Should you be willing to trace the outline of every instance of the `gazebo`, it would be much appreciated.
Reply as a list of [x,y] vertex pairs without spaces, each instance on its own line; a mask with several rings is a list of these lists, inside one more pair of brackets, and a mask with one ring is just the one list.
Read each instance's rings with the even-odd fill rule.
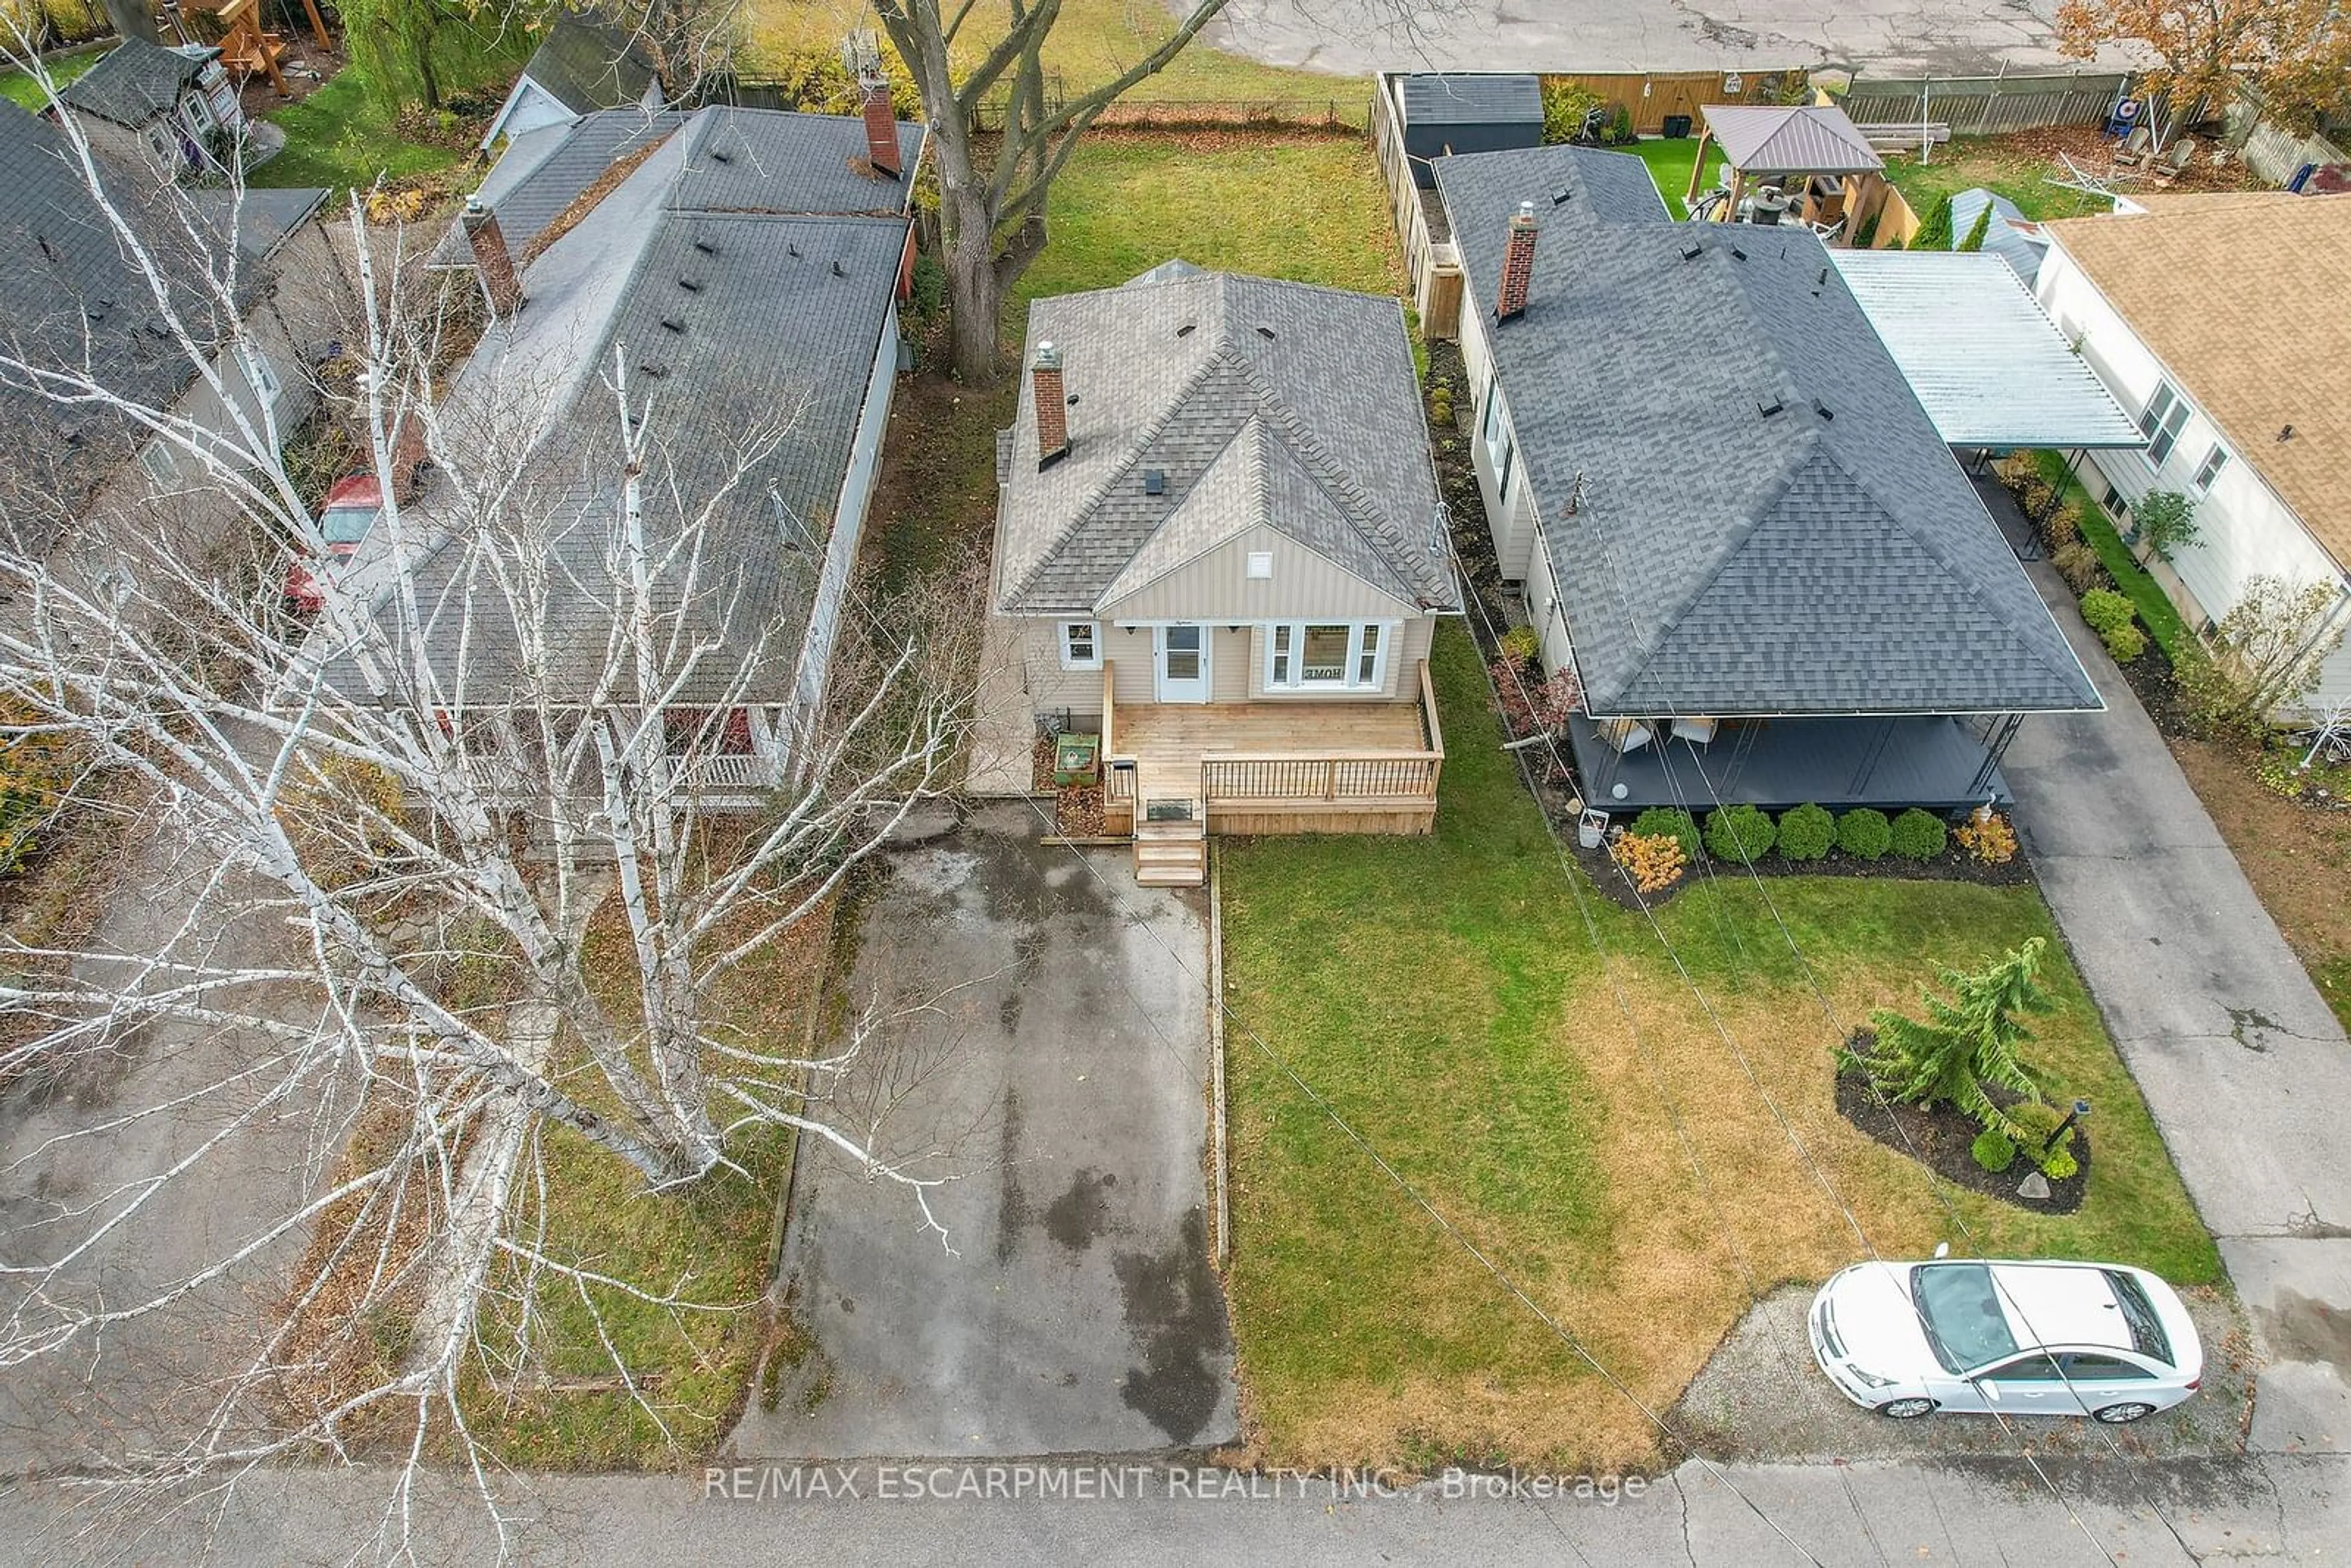
[[1787,212],[1828,237],[1836,234],[1850,215],[1857,223],[1878,198],[1884,162],[1844,110],[1834,106],[1707,105],[1699,110],[1704,122],[1685,204],[1697,209],[1711,148],[1719,145],[1731,172],[1728,197],[1709,214],[1720,220],[1775,223]]

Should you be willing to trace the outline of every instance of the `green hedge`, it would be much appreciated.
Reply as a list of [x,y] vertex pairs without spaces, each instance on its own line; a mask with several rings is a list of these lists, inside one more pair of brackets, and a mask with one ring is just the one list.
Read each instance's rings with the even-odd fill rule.
[[[2083,536],[2124,594],[2131,600],[2139,620],[2169,662],[2177,666],[2185,655],[2183,651],[2201,648],[2164,591],[2125,546],[2103,507],[2098,507],[2077,478],[2065,483],[2065,497],[2075,502],[2081,514]],[[2055,484],[2064,476],[2064,464],[2061,454],[2044,451],[2036,455],[2044,474]]]
[[1922,862],[1937,858],[1943,853],[1948,842],[1948,828],[1941,819],[1916,808],[1904,811],[1892,821],[1890,833],[1892,852],[1900,858]]
[[1708,852],[1716,859],[1749,864],[1769,853],[1776,839],[1776,828],[1769,815],[1750,804],[1738,804],[1713,811],[1705,821],[1704,837]]
[[1779,851],[1785,859],[1796,862],[1814,862],[1823,858],[1835,840],[1834,818],[1826,809],[1809,803],[1787,810],[1780,819],[1778,832]]
[[1635,836],[1672,838],[1679,844],[1687,860],[1694,864],[1699,855],[1700,831],[1689,811],[1673,808],[1651,807],[1638,814],[1629,831]]
[[1837,846],[1844,852],[1865,862],[1876,862],[1887,852],[1891,845],[1890,821],[1883,812],[1872,808],[1858,808],[1844,812],[1837,821]]

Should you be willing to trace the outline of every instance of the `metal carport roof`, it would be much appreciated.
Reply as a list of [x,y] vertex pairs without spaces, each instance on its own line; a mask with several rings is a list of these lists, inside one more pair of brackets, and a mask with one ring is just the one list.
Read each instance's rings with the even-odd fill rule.
[[1991,254],[1831,249],[1828,253],[1940,434],[1952,446],[1994,448],[2136,448],[2146,439],[2085,360],[2073,350],[2005,260]]

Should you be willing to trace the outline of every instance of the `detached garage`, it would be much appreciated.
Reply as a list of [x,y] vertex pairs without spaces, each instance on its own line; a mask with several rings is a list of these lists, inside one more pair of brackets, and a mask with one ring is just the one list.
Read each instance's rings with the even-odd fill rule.
[[1416,183],[1423,188],[1435,188],[1429,161],[1437,157],[1536,147],[1542,143],[1543,110],[1540,78],[1534,75],[1424,73],[1406,76],[1399,80],[1405,148]]

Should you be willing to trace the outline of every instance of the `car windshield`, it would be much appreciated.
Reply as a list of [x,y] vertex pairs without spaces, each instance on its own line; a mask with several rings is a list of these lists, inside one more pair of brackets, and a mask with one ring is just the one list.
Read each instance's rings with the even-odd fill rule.
[[364,538],[376,517],[376,508],[370,507],[331,507],[326,510],[320,520],[321,534],[329,546],[355,546]]
[[2018,1347],[1997,1297],[1989,1267],[1974,1263],[1920,1264],[1912,1270],[1912,1292],[1923,1324],[1938,1358],[1947,1371],[1960,1373],[2013,1353]]
[[2174,1364],[2172,1350],[2157,1312],[2137,1280],[2126,1273],[2112,1270],[2103,1271],[2131,1333],[2134,1349],[2168,1365]]

